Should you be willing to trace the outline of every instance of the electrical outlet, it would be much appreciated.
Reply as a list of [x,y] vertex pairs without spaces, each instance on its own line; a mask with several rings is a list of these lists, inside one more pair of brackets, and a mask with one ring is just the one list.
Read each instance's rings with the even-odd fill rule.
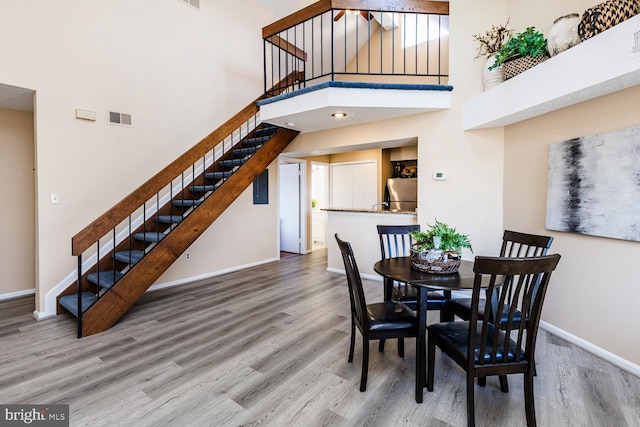
[[186,260],[190,260],[191,256],[191,253],[190,252],[186,252],[185,254],[185,258]]

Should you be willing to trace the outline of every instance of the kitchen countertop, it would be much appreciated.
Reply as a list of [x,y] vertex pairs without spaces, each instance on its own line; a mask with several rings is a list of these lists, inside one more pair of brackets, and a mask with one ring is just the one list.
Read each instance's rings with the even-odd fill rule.
[[414,215],[418,214],[414,211],[402,211],[380,210],[374,210],[362,208],[361,209],[353,208],[323,208],[322,211],[333,212],[341,212],[356,213],[379,214],[397,214]]

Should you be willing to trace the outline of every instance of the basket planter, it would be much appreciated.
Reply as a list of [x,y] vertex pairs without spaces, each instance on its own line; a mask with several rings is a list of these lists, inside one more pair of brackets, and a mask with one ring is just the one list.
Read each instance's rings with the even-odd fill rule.
[[435,255],[433,251],[427,251],[425,252],[412,252],[410,256],[411,265],[413,269],[424,272],[435,274],[449,274],[458,272],[461,262],[461,253],[454,251],[439,251]]
[[515,56],[511,59],[504,61],[503,66],[503,77],[505,81],[543,62],[550,57],[545,55],[535,56],[526,56]]
[[484,66],[482,75],[483,87],[485,91],[503,82],[503,67],[499,66],[489,70],[489,67],[493,65],[495,61],[495,55],[491,55],[487,60],[485,66]]

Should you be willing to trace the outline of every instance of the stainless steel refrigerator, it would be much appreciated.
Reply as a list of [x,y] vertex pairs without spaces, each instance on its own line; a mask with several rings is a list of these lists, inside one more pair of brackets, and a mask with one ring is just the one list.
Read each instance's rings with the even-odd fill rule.
[[417,207],[417,178],[391,178],[387,180],[385,191],[385,200],[388,204],[388,209],[394,211],[414,211]]

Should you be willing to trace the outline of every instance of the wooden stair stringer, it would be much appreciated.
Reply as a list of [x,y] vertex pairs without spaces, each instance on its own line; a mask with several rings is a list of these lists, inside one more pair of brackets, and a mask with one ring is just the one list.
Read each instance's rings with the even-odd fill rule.
[[153,249],[105,294],[82,315],[82,337],[105,331],[115,324],[146,291],[182,254],[248,187],[277,157],[300,132],[282,128],[254,155],[216,191],[212,194],[196,209],[190,214]]

